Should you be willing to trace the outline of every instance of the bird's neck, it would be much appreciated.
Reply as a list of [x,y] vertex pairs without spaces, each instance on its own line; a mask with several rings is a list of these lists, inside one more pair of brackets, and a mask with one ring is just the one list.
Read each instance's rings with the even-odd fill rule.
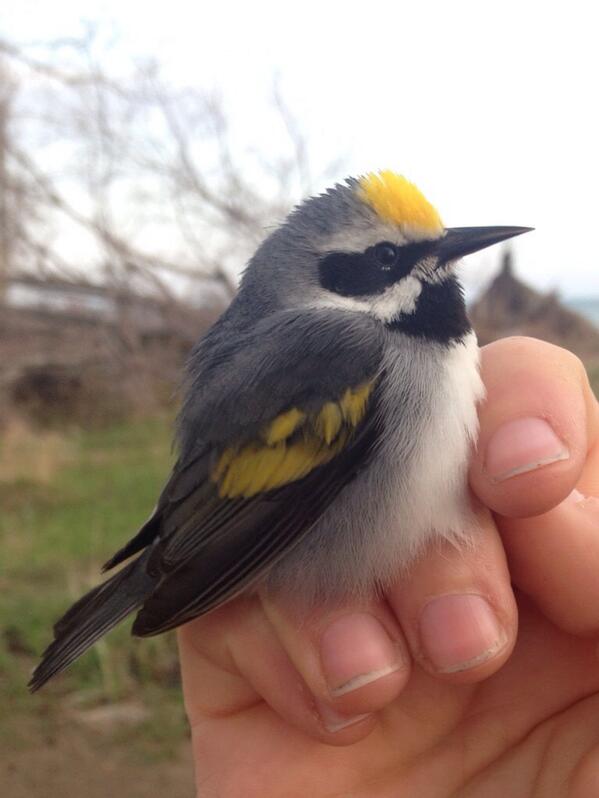
[[448,344],[460,341],[470,332],[472,328],[466,312],[466,306],[462,288],[456,276],[450,276],[442,282],[434,284],[425,283],[419,296],[413,313],[402,315],[388,323],[388,328],[411,336]]

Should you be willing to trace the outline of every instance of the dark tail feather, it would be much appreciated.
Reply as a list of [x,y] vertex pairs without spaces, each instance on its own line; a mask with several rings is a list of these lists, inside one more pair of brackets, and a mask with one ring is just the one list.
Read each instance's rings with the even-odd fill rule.
[[100,606],[107,597],[107,594],[118,588],[121,583],[128,578],[138,563],[133,562],[113,576],[88,592],[75,602],[54,625],[53,630],[55,639],[66,636],[77,624],[79,617],[82,620],[85,615],[89,616],[94,607]]
[[155,511],[145,524],[141,528],[137,534],[124,546],[115,553],[102,567],[102,572],[108,571],[143,549],[151,545],[157,536],[158,526],[159,519]]
[[30,691],[35,692],[52,677],[65,669],[100,638],[132,612],[141,606],[155,586],[156,578],[148,575],[145,567],[150,554],[149,550],[105,582],[92,590],[76,602],[57,623],[54,628],[55,639],[44,652],[42,660],[34,672],[29,683]]

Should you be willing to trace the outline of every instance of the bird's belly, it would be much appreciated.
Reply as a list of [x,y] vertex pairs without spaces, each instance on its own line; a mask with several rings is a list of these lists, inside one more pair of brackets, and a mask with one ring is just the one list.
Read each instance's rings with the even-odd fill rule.
[[390,347],[385,366],[385,380],[380,402],[383,433],[380,442],[367,467],[343,490],[303,541],[275,568],[272,582],[295,590],[315,602],[339,599],[348,594],[370,593],[375,586],[397,578],[433,539],[447,539],[458,542],[468,538],[475,526],[468,497],[467,470],[470,450],[478,429],[476,406],[484,392],[478,369],[478,345],[472,332],[464,341],[449,348],[405,338],[394,348]]

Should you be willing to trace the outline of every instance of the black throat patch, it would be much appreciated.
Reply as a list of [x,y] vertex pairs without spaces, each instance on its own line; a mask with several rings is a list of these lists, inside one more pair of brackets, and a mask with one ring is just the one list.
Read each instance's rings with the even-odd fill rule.
[[408,335],[448,344],[462,339],[472,328],[466,312],[466,307],[462,287],[455,276],[450,276],[441,283],[435,284],[423,283],[423,287],[417,302],[415,311],[411,314],[406,314],[388,323],[387,328],[400,331]]

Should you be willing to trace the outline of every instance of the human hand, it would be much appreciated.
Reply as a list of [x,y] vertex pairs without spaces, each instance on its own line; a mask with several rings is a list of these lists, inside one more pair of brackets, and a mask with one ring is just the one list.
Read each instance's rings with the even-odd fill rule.
[[483,375],[489,397],[480,411],[481,433],[471,468],[471,487],[483,506],[479,511],[481,530],[472,547],[458,551],[446,545],[430,552],[380,600],[316,612],[306,619],[265,595],[240,598],[179,630],[185,704],[192,729],[198,796],[226,798],[288,798],[350,796],[357,798],[396,798],[401,795],[423,798],[585,797],[599,794],[599,667],[595,638],[599,629],[599,500],[587,497],[599,496],[599,410],[580,362],[566,351],[532,339],[507,339],[483,349]]

